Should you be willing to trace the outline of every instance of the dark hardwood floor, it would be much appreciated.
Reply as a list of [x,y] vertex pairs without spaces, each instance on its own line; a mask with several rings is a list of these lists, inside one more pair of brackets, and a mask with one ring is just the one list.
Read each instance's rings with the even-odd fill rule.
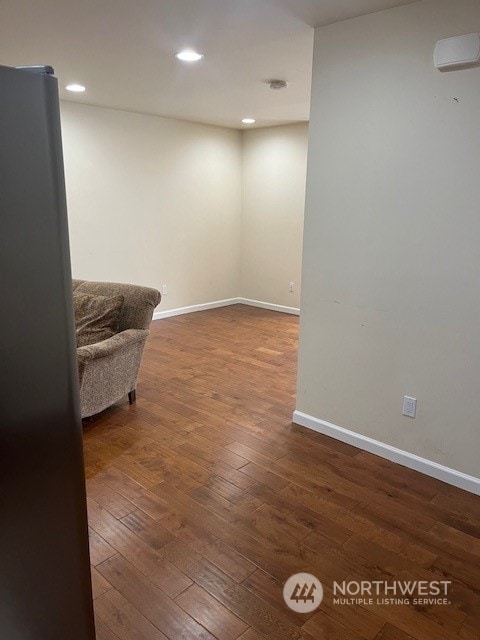
[[[91,556],[98,640],[192,640],[199,639],[236,640],[361,640],[479,640],[480,632],[480,498],[474,496],[321,435],[291,424],[295,393],[298,317],[238,305],[154,322],[141,370],[136,405],[125,401],[91,420],[85,427],[84,441],[91,541]],[[451,580],[450,605],[342,606],[332,604],[332,583],[346,580]],[[325,599],[314,614],[296,614],[285,606],[282,596],[283,581],[300,570],[315,574],[324,585]]]

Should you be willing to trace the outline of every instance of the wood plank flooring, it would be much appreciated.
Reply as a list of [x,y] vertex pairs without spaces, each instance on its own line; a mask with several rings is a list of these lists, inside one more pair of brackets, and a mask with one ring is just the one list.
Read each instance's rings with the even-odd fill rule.
[[[98,640],[318,640],[479,640],[480,636],[480,498],[290,423],[295,400],[298,317],[238,305],[154,322],[141,370],[136,404],[121,403],[86,423],[84,431],[92,570]],[[452,580],[449,606],[337,606],[332,601],[332,583],[347,580]],[[312,573],[322,581],[326,597],[315,613],[297,614],[285,607],[282,596],[283,581],[300,570]]]

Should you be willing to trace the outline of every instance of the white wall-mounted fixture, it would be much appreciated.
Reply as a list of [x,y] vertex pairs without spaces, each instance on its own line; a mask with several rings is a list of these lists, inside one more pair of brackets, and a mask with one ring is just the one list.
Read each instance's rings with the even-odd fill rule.
[[253,124],[255,123],[255,119],[251,118],[243,118],[242,121],[242,123],[247,124]]
[[474,33],[472,34],[444,39],[437,42],[434,53],[434,63],[436,68],[443,71],[469,67],[480,63],[480,33]]
[[174,56],[178,59],[185,62],[196,62],[200,60],[204,57],[203,54],[201,54],[192,50],[185,50],[180,52],[179,52]]

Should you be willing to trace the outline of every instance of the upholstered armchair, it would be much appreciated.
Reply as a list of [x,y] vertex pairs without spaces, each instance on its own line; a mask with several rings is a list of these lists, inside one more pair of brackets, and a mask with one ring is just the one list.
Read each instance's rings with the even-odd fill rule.
[[161,298],[160,294],[156,289],[127,284],[73,280],[73,294],[86,294],[96,296],[122,296],[124,300],[118,318],[118,332],[105,340],[77,348],[80,390],[81,416],[86,418],[102,411],[128,394],[129,402],[134,402],[136,398],[136,382],[142,356],[154,310]]

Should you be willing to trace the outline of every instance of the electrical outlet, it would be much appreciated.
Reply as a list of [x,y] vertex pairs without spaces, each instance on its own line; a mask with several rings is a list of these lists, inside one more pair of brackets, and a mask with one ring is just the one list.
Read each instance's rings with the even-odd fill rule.
[[163,284],[161,288],[161,294],[163,295],[167,295],[168,293],[168,286],[165,284]]
[[295,291],[295,284],[294,282],[290,282],[289,285],[289,292],[291,292],[291,293]]
[[416,398],[410,397],[408,396],[404,396],[403,405],[403,415],[413,418],[415,418],[416,412],[416,405],[417,401]]

